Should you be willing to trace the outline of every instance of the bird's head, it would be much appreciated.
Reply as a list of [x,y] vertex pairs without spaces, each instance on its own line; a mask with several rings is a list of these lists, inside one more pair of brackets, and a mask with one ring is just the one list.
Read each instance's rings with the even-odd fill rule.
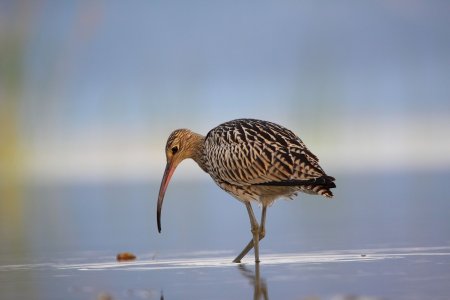
[[173,164],[174,168],[182,161],[193,156],[194,141],[197,134],[194,133],[188,129],[177,129],[171,133],[166,143],[165,150],[167,162],[169,164]]
[[158,231],[161,232],[161,210],[166,189],[175,170],[179,163],[188,158],[196,158],[198,154],[200,142],[202,141],[202,136],[187,129],[177,129],[170,134],[166,144],[165,150],[167,162],[160,188],[157,205],[157,219]]

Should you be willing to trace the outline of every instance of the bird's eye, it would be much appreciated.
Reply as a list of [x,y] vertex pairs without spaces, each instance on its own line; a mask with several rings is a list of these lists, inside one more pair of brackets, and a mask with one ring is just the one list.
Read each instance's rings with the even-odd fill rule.
[[176,154],[177,153],[179,149],[178,150],[178,146],[175,146],[171,148],[172,154]]

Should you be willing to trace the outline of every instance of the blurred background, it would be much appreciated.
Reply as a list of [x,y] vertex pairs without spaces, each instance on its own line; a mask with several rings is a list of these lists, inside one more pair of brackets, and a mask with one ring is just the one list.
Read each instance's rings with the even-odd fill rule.
[[[106,251],[109,255],[126,250],[147,253],[208,250],[238,252],[250,237],[247,215],[241,204],[222,191],[191,161],[184,162],[178,169],[166,194],[162,236],[156,233],[155,208],[156,198],[165,163],[164,146],[171,131],[182,126],[204,134],[216,125],[235,118],[248,117],[269,120],[293,129],[321,160],[322,167],[337,179],[336,199],[331,202],[305,195],[292,202],[281,201],[269,210],[267,235],[261,250],[274,252],[397,246],[440,245],[449,243],[450,101],[450,2],[433,0],[332,1],[16,1],[0,0],[0,264],[15,263],[90,255],[91,251]],[[25,291],[33,296],[37,287],[27,285],[27,274],[21,274],[15,284],[0,286],[2,293]],[[52,286],[53,281],[44,281],[42,291]]]
[[[296,132],[321,159],[322,165],[329,174],[447,171],[450,167],[450,5],[447,1],[416,1],[338,2],[307,1],[239,1],[232,3],[193,1],[80,2],[54,1],[0,1],[0,172],[3,220],[23,227],[23,215],[29,205],[17,200],[41,194],[27,191],[29,187],[47,187],[44,198],[65,198],[68,194],[77,199],[94,185],[96,197],[110,197],[112,187],[124,182],[156,183],[141,196],[152,205],[165,164],[164,147],[168,133],[177,128],[186,127],[203,134],[222,122],[241,117],[261,118],[282,124]],[[186,162],[176,171],[175,181],[209,179],[193,162]],[[55,187],[74,187],[78,191],[58,194]],[[88,191],[85,200],[94,197]]]
[[[389,1],[336,3],[311,1],[238,1],[231,3],[192,1],[135,1],[131,2],[109,1],[0,1],[0,179],[3,221],[15,223],[14,230],[22,225],[27,205],[11,199],[28,199],[26,186],[50,186],[45,195],[56,190],[50,187],[97,184],[100,195],[111,193],[109,185],[126,182],[154,183],[156,187],[145,190],[145,200],[152,205],[165,164],[164,146],[169,133],[176,128],[186,127],[203,134],[222,122],[241,117],[261,118],[282,124],[296,132],[321,159],[323,168],[332,175],[343,174],[404,172],[423,173],[450,170],[450,4],[446,1]],[[210,180],[193,162],[184,162],[174,176],[175,181]]]
[[[101,180],[133,177],[159,179],[165,161],[163,150],[167,136],[175,128],[186,127],[203,134],[222,122],[241,117],[252,117],[274,121],[294,130],[321,159],[326,170],[447,169],[450,165],[450,23],[450,4],[446,1],[352,1],[345,3],[306,1],[238,1],[231,3],[192,1],[138,1],[131,3],[100,1],[0,1],[0,173],[3,184],[9,178],[18,176],[30,180]],[[203,176],[200,171],[186,163],[177,176]]]

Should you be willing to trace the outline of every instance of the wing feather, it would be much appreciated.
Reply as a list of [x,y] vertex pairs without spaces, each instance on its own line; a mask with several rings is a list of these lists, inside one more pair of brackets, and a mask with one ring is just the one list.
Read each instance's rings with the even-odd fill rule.
[[292,131],[271,122],[249,119],[239,119],[224,123],[211,130],[207,135],[205,141],[207,164],[213,178],[233,184],[242,186],[251,185],[261,185],[265,183],[272,185],[279,183],[283,185],[291,185],[295,182],[311,183],[307,180],[319,178],[326,175],[319,165],[317,157],[309,151],[303,142]]

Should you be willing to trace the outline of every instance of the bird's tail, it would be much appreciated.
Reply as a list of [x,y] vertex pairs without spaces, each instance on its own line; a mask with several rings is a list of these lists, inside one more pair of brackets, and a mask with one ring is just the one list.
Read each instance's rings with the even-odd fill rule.
[[308,187],[310,191],[311,191],[316,194],[331,198],[333,197],[333,194],[330,189],[336,187],[336,184],[334,183],[335,179],[334,177],[326,175],[316,179],[316,182]]
[[290,180],[278,181],[266,182],[257,184],[257,185],[274,186],[296,186],[300,188],[304,192],[312,194],[316,194],[331,198],[333,197],[333,193],[329,190],[336,187],[335,182],[334,184],[335,178],[327,175],[323,175],[323,176],[315,178],[303,180]]

